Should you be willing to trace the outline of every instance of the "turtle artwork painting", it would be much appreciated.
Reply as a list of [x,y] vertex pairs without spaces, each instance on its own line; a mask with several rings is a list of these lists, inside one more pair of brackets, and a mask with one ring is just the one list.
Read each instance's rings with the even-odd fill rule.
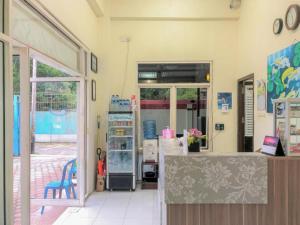
[[300,97],[300,42],[297,42],[289,47],[271,55],[268,58],[268,71],[267,94],[267,112],[272,114],[273,110],[273,105],[272,101],[276,99],[283,98],[293,98]]

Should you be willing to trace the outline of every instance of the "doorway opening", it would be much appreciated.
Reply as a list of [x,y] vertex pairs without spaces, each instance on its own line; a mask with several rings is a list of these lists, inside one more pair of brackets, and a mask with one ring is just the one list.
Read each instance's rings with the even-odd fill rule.
[[238,152],[254,152],[254,144],[253,140],[254,132],[254,73],[238,80],[238,131],[237,135],[238,145]]
[[[206,88],[197,88],[178,87],[176,90],[176,133],[177,137],[183,137],[183,131],[188,130],[192,128],[196,128],[201,131],[203,135],[207,135],[208,127],[207,97],[208,89]],[[200,145],[203,149],[207,149],[208,146],[207,139],[202,139]]]
[[56,62],[46,57],[39,57],[28,49],[15,47],[13,59],[14,91],[13,105],[14,115],[13,161],[14,215],[14,224],[30,224],[53,224],[58,217],[70,206],[81,206],[84,200],[84,179],[82,168],[84,160],[85,142],[85,133],[82,129],[85,125],[84,103],[85,83],[84,79]]

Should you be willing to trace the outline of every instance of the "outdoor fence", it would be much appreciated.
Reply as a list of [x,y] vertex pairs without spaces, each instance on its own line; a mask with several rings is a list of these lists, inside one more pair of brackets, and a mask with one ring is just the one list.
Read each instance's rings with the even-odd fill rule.
[[[56,142],[77,142],[77,109],[76,98],[71,94],[61,94],[37,93],[35,107],[34,117],[31,116],[31,126],[32,124],[32,119],[34,119],[34,132],[35,142],[45,142],[49,143]],[[13,152],[14,156],[20,156],[20,99],[19,95],[14,95],[14,127],[13,136],[14,140],[13,145]]]

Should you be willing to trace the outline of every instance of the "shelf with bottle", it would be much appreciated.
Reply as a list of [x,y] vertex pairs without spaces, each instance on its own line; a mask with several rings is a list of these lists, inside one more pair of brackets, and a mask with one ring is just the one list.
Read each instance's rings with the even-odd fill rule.
[[118,152],[131,152],[134,150],[132,149],[109,149],[109,151]]
[[111,120],[108,125],[110,127],[133,127],[133,122],[131,118],[129,121],[129,117],[127,121],[121,120],[117,121],[113,118],[111,118]]
[[117,139],[113,139],[109,141],[108,145],[109,149],[113,149],[128,150],[133,149],[133,140],[130,138],[128,138],[124,140]]
[[109,126],[109,129],[124,128],[127,129],[132,129],[135,127],[131,126]]
[[133,135],[133,129],[123,128],[111,128],[110,130],[109,128],[109,133],[110,137],[116,137],[114,136],[121,137],[128,137],[128,136],[132,137]]
[[111,135],[109,136],[110,140],[112,138],[133,138],[133,136],[131,135],[125,135],[121,136],[117,135]]
[[132,110],[132,104],[130,99],[122,99],[118,96],[120,95],[112,95],[111,100],[109,107],[109,110],[112,112],[117,112],[119,111],[128,112]]

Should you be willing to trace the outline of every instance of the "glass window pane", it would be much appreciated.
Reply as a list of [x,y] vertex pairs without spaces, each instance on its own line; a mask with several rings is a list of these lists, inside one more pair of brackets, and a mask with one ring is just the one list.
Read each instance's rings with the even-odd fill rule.
[[141,88],[140,92],[140,96],[141,126],[141,142],[145,139],[151,139],[155,138],[159,135],[161,135],[161,132],[165,127],[170,126],[170,88]]
[[38,220],[40,224],[53,224],[57,218],[68,207],[64,205],[52,207],[47,205],[41,216],[41,210],[43,205],[43,201],[36,202],[35,199],[44,199],[44,191],[46,187],[50,187],[54,188],[57,183],[60,184],[64,177],[70,189],[70,197],[67,192],[63,191],[61,196],[58,190],[53,194],[50,188],[46,198],[55,198],[59,201],[70,199],[79,199],[79,168],[76,166],[80,163],[78,156],[79,147],[78,124],[79,108],[80,104],[79,99],[80,94],[79,87],[79,82],[69,81],[67,82],[32,82],[31,87],[31,142],[30,165],[30,180],[31,188],[30,192],[31,206],[31,224]]
[[112,173],[132,173],[133,169],[133,165],[132,160],[133,160],[132,156],[132,152],[126,151],[110,151],[108,154],[108,162],[109,172]]
[[4,30],[4,0],[0,0],[0,32],[3,32]]
[[20,55],[13,55],[13,146],[12,150],[13,156],[13,176],[14,174],[13,181],[13,220],[14,224],[20,224],[21,216],[21,185],[20,181],[21,173],[21,161],[20,159],[22,148],[20,144],[20,114],[21,110],[20,99]]
[[74,70],[77,71],[79,70],[79,47],[60,32],[53,27],[41,17],[37,14],[28,8],[22,7],[18,4],[14,2],[13,7],[14,16],[12,22],[12,34],[15,39],[32,47],[53,58]]
[[138,79],[139,83],[209,83],[210,79],[210,63],[197,63],[199,64],[185,63],[186,64],[180,63],[182,64],[139,64],[139,70]]
[[44,77],[68,77],[72,76],[68,74],[61,70],[43,63],[38,61],[37,60],[35,65],[33,64],[34,60],[32,58],[30,63],[31,65],[31,72],[30,74],[32,78],[33,74],[33,66],[36,66],[36,76],[37,78]]
[[[177,88],[177,110],[176,114],[177,120],[176,125],[177,123],[177,136],[183,136],[183,130],[186,129],[196,128],[201,131],[205,136],[207,133],[208,116],[207,113],[207,89],[203,88]],[[203,147],[207,147],[207,140],[203,140],[201,146]]]

